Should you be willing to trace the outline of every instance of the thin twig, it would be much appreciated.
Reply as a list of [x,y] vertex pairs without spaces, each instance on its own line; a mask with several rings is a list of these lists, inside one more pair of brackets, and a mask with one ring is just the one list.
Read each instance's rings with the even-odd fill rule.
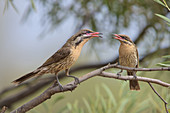
[[121,80],[136,80],[145,82],[149,82],[154,83],[160,85],[164,87],[170,87],[170,84],[162,81],[158,79],[154,79],[143,77],[139,77],[139,76],[136,78],[132,76],[119,76],[118,78],[117,74],[110,73],[106,72],[103,72],[99,75],[103,77],[118,79]]
[[[154,68],[134,68],[122,66],[121,65],[111,64],[110,67],[107,67],[110,68],[116,68],[125,70],[138,71],[170,71],[170,67],[166,67]],[[106,68],[106,69],[107,69],[107,68]]]
[[165,109],[167,113],[169,113],[167,108],[167,104],[168,104],[159,94],[154,88],[150,82],[148,82],[148,83],[152,89],[157,95],[164,103],[165,105]]

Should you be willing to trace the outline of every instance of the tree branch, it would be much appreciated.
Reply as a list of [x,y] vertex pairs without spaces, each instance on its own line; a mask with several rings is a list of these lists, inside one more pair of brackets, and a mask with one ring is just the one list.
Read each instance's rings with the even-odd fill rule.
[[22,91],[18,93],[7,98],[2,98],[0,101],[0,106],[8,106],[9,109],[12,104],[13,103],[21,99],[21,98],[28,97],[26,96],[30,95],[37,90],[43,87],[44,86],[46,86],[44,85],[50,81],[45,80],[47,81],[44,81],[37,84],[32,85],[28,85],[28,87],[23,89]]
[[[26,85],[27,85],[27,86],[28,87],[24,90],[18,92],[17,90],[17,94],[13,94],[12,97],[14,98],[11,98],[11,94],[8,98],[8,96],[4,98],[4,96],[1,100],[0,98],[0,107],[4,107],[2,106],[5,105],[9,107],[7,108],[11,108],[11,107],[14,103],[19,101],[20,100],[24,99],[26,97],[35,93],[52,82],[53,80],[54,82],[55,76],[49,76],[48,78],[42,79],[37,82],[33,81],[30,82],[30,81],[23,84],[23,85],[19,85],[18,87],[11,87],[7,88],[4,90],[0,92],[0,96],[4,95],[3,94],[8,92],[9,91],[20,88],[21,87],[24,85]],[[88,69],[95,68],[99,68],[108,64],[109,62],[114,63],[119,60],[117,56],[115,59],[101,63],[94,64],[90,64],[84,65],[71,69],[70,73],[83,70]],[[151,57],[157,53],[158,53],[162,56],[165,54],[163,53],[169,52],[170,48],[170,47],[166,47],[168,48],[162,48],[164,49],[157,50],[144,56],[144,57],[140,59],[140,63],[142,63],[145,58]],[[59,79],[61,79],[65,76],[64,75],[62,72],[59,76]],[[29,90],[30,89],[30,86],[32,90]],[[18,99],[18,98],[22,98],[23,99]],[[26,89],[27,89],[28,89],[27,91]],[[27,84],[30,84],[28,85]],[[34,89],[36,90],[33,90]]]
[[167,104],[168,104],[158,93],[154,88],[150,82],[148,82],[148,83],[152,89],[157,95],[164,103],[165,105],[165,109],[167,113],[169,113],[167,108]]
[[[113,68],[113,66],[119,66],[116,64],[109,65],[111,64],[108,65],[101,68],[91,72],[79,78],[80,83],[93,77],[98,76],[110,78],[113,78],[121,80],[136,80],[140,81],[153,83],[166,87],[170,87],[170,84],[168,83],[163,82],[159,80],[155,79],[148,78],[144,77],[139,77],[135,78],[132,76],[119,76],[118,78],[117,74],[105,72],[103,71],[110,68]],[[58,86],[54,86],[54,85],[52,86],[43,92],[42,94],[37,97],[33,99],[27,103],[21,106],[15,110],[14,110],[10,113],[24,113],[35,107],[48,99],[50,99],[52,95],[56,94],[54,93],[58,93],[62,92]],[[77,86],[78,83],[74,83],[73,81],[69,83],[68,84],[63,86],[63,92],[70,91],[74,90]],[[137,71],[144,71],[141,69],[139,70]],[[153,70],[153,68],[151,69],[147,69],[149,70]],[[160,71],[165,71],[164,69]],[[126,67],[122,67],[122,69],[124,68]],[[137,69],[136,67],[135,69]]]
[[[111,68],[116,68],[124,70],[138,71],[170,71],[170,67],[166,67],[154,68],[135,68],[127,67],[115,64],[113,64],[109,66],[108,69]],[[107,68],[106,67],[106,69],[107,69]]]

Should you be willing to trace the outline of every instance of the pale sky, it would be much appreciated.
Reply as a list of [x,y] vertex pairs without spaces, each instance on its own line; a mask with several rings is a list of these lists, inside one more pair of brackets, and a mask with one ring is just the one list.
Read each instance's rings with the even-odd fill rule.
[[[39,34],[43,31],[44,27],[45,26],[42,26],[40,21],[41,13],[39,10],[39,7],[36,3],[37,11],[38,12],[33,12],[33,13],[25,23],[22,23],[21,20],[24,12],[29,3],[29,1],[21,1],[17,0],[13,3],[15,3],[17,8],[19,12],[19,14],[10,6],[8,10],[6,11],[4,15],[3,14],[3,7],[0,7],[0,56],[1,54],[0,61],[0,89],[5,86],[10,86],[12,81],[17,78],[31,71],[32,71],[38,67],[47,59],[61,47],[66,41],[66,40],[72,36],[74,31],[73,29],[74,23],[73,24],[74,19],[68,19],[53,32],[51,32],[47,34],[42,38],[38,38]],[[106,57],[105,51],[103,54],[105,57],[102,59],[108,59],[115,55]],[[91,59],[91,61],[90,61],[90,57],[88,56],[89,62],[92,62],[96,60],[97,59]],[[80,61],[80,57],[77,63],[84,62],[88,62],[88,61]],[[83,49],[84,52],[86,47],[87,49],[88,44],[87,43]],[[103,45],[102,45],[98,47],[104,49]],[[0,1],[0,3],[5,3],[1,1]],[[81,57],[83,56],[81,53]],[[0,5],[3,6],[5,5]],[[95,56],[94,54],[93,57]]]

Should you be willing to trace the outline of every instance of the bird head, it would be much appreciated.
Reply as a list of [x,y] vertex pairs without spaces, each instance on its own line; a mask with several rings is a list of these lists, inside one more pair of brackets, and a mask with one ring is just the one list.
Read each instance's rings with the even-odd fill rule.
[[132,40],[126,35],[120,34],[114,34],[115,37],[112,38],[119,40],[122,44],[131,44],[129,45],[134,44]]
[[83,29],[81,30],[71,37],[67,42],[70,42],[70,44],[75,46],[75,47],[79,46],[83,46],[87,41],[95,37],[103,38],[102,37],[101,35],[103,34],[99,32],[95,32],[91,30],[87,29]]

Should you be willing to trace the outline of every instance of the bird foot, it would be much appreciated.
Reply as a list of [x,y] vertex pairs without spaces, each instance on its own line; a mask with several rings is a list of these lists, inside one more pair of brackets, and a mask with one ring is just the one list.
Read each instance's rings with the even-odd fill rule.
[[58,84],[59,87],[62,92],[64,91],[64,89],[62,85],[60,84]]
[[69,90],[72,92],[75,88],[76,87],[78,86],[74,84],[67,84],[67,86],[71,86],[71,88]]
[[59,82],[56,80],[55,80],[52,87],[59,86],[61,92],[62,91],[63,93],[64,89],[63,86],[59,83],[61,82]]
[[135,75],[133,75],[134,79],[137,79],[137,76]]
[[80,82],[78,78],[74,76],[70,75],[66,76],[69,77],[71,77],[75,79],[75,80],[74,84],[78,84],[76,83],[80,84]]
[[118,75],[117,79],[118,78],[120,77],[122,72],[124,71],[122,70],[116,74]]
[[116,66],[120,64],[118,63],[117,61],[114,65]]
[[117,73],[117,77],[118,79],[121,75],[121,73]]
[[75,78],[75,83],[74,84],[78,83],[80,86],[80,82],[78,78]]

